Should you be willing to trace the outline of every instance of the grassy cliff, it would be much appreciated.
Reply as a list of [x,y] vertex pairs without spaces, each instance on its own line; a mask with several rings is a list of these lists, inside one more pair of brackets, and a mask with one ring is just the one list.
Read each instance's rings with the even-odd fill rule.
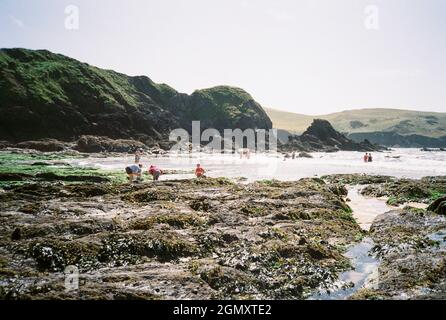
[[165,84],[158,84],[144,76],[131,77],[114,71],[101,69],[62,55],[43,50],[11,49],[0,49],[0,140],[16,141],[46,138],[55,138],[63,140],[72,140],[83,134],[107,136],[113,138],[135,138],[145,141],[165,139],[172,128],[189,127],[192,120],[201,120],[208,127],[214,127],[219,129],[239,127],[243,129],[250,127],[268,128],[272,126],[271,121],[258,103],[242,89],[223,86],[197,91],[191,95],[182,94]]

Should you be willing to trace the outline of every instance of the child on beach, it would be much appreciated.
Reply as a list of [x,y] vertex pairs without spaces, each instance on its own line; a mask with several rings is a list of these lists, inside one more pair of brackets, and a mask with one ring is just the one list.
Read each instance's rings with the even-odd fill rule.
[[204,177],[205,170],[202,168],[200,164],[197,164],[195,171],[195,174],[197,178]]
[[153,179],[153,181],[158,181],[160,176],[163,174],[163,171],[159,168],[157,166],[151,165],[149,168],[149,174],[152,175]]

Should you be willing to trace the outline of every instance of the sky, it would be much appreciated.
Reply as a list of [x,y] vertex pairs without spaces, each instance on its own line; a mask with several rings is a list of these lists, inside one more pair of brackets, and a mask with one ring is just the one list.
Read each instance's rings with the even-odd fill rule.
[[242,87],[264,106],[299,113],[315,115],[360,108],[394,108],[446,112],[446,1],[442,0],[172,0],[33,0],[0,0],[0,48],[21,47],[35,49],[48,49],[100,67],[132,75],[146,75],[156,82],[166,83],[181,92],[190,93],[197,89],[221,85]]

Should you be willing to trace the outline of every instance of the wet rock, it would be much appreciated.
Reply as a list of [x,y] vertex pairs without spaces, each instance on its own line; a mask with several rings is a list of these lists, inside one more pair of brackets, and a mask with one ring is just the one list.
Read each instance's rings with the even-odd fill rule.
[[388,204],[393,205],[399,205],[408,202],[413,202],[430,203],[432,199],[442,195],[446,192],[446,181],[440,177],[435,178],[431,178],[427,179],[426,178],[418,180],[412,179],[403,179],[391,181],[384,183],[378,183],[376,182],[365,187],[361,190],[361,194],[368,196],[379,197],[384,197],[388,198]]
[[242,272],[238,270],[232,268],[226,267],[218,266],[206,271],[201,272],[200,276],[211,288],[222,291],[228,294],[244,294],[252,292],[254,290],[250,288],[250,285],[254,280]]
[[322,179],[330,183],[335,183],[355,185],[383,184],[385,183],[392,182],[396,180],[395,178],[390,176],[374,175],[373,176],[364,174],[336,174],[332,175],[328,175],[322,176]]
[[131,202],[144,203],[156,201],[174,201],[178,196],[169,190],[165,189],[157,189],[151,188],[147,189],[141,190],[127,194],[122,197],[123,200]]
[[28,174],[22,173],[12,173],[2,172],[4,173],[0,173],[0,181],[21,181],[26,180],[32,177],[33,176]]
[[173,227],[181,229],[192,226],[198,226],[206,221],[195,214],[186,214],[178,213],[176,214],[161,214],[150,216],[146,218],[138,219],[135,220],[130,223],[130,228],[136,230],[148,230],[152,229],[155,224],[167,224]]
[[443,197],[438,199],[433,202],[427,209],[428,210],[436,213],[442,215],[446,215],[446,196]]
[[147,234],[127,235],[129,234],[121,235],[117,234],[110,237],[104,241],[102,249],[99,254],[99,258],[101,262],[112,262],[115,266],[117,262],[125,261],[134,263],[140,257],[155,257],[163,261],[167,261],[190,255],[196,252],[197,248],[191,243],[189,243],[175,234],[171,233],[145,233]]
[[25,205],[20,208],[20,211],[27,214],[36,214],[41,211],[42,205],[39,203],[30,203]]
[[15,145],[16,148],[27,149],[31,149],[43,152],[56,152],[65,150],[67,147],[66,143],[57,140],[51,139],[42,139],[44,140],[32,141],[27,141],[21,142]]
[[201,199],[196,199],[191,201],[190,206],[193,210],[200,211],[208,212],[212,210],[212,205],[210,201],[208,199],[204,198],[199,198]]
[[93,136],[84,135],[79,138],[76,143],[74,149],[80,152],[91,153],[109,152],[128,153],[133,152],[139,148],[147,149],[147,147],[144,143],[137,141],[133,140],[117,139],[111,139],[107,137]]
[[33,166],[50,166],[53,164],[46,162],[41,162],[37,161],[39,162],[34,162],[30,165]]
[[90,243],[84,243],[77,241],[67,241],[47,240],[43,242],[35,242],[30,245],[29,253],[31,257],[35,259],[37,265],[40,270],[53,271],[62,271],[69,265],[77,265],[82,270],[88,270],[97,265],[98,247]]
[[64,197],[76,196],[79,197],[91,197],[100,196],[108,194],[115,192],[111,186],[106,184],[92,183],[84,183],[86,184],[74,185],[70,185],[64,186],[64,189],[59,191],[59,196]]
[[78,182],[91,182],[100,183],[107,182],[111,181],[108,178],[100,176],[88,175],[66,175],[62,176],[52,172],[47,172],[43,173],[39,173],[35,175],[36,178],[41,179],[47,181],[57,181]]
[[[87,279],[78,295],[106,299],[124,296],[168,298],[229,298],[302,299],[310,291],[322,284],[336,281],[338,273],[349,266],[342,254],[342,247],[354,242],[360,229],[340,196],[341,187],[334,187],[320,179],[304,179],[292,182],[266,181],[239,185],[227,179],[200,179],[164,181],[140,185],[80,182],[73,184],[54,182],[41,182],[9,187],[0,204],[3,211],[15,213],[23,208],[31,214],[10,214],[0,216],[0,236],[5,245],[5,258],[18,280],[5,286],[5,294],[17,298],[69,298],[64,289],[63,282],[55,282],[55,275],[71,264],[78,266]],[[38,275],[41,286],[27,285],[33,272]],[[12,243],[11,234],[15,228],[21,228],[21,237]],[[329,238],[330,242],[320,241]]]
[[310,154],[306,152],[300,152],[298,155],[299,158],[312,158],[314,157]]
[[403,209],[391,211],[377,217],[371,227],[371,235],[376,244],[372,251],[382,260],[377,278],[378,282],[371,292],[366,294],[372,298],[375,296],[387,299],[418,299],[424,297],[428,291],[433,299],[445,295],[440,286],[446,282],[446,242],[442,235],[446,235],[446,217],[424,210],[407,207]]
[[348,192],[347,187],[346,189],[345,185],[339,184],[332,184],[328,187],[330,191],[339,196],[347,196]]
[[12,241],[21,240],[22,235],[21,234],[21,229],[19,228],[15,228],[11,236],[11,239]]

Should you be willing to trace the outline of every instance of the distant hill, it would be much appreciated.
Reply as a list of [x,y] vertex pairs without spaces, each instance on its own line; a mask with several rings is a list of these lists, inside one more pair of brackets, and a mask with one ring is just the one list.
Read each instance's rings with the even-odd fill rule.
[[0,49],[0,140],[17,142],[35,139],[52,138],[70,142],[82,135],[104,136],[115,139],[135,139],[148,144],[167,139],[169,132],[176,128],[190,129],[192,120],[200,120],[202,129],[215,128],[221,131],[226,128],[247,128],[270,129],[272,125],[271,121],[260,105],[243,89],[226,86],[221,86],[196,91],[190,95],[179,92],[167,85],[156,83],[146,76],[129,76],[110,70],[101,69],[62,55],[43,50],[11,49]]
[[287,142],[279,146],[282,151],[288,152],[293,151],[304,151],[308,152],[315,151],[333,152],[341,150],[348,151],[375,151],[382,150],[381,146],[373,144],[366,140],[356,142],[335,130],[327,120],[319,119],[314,119],[311,124],[302,135],[291,135],[287,137]]
[[[283,129],[289,131],[299,134],[303,133],[312,122],[316,118],[328,120],[336,130],[347,134],[358,133],[390,132],[405,136],[406,135],[418,135],[437,138],[446,135],[446,113],[425,112],[394,109],[362,109],[346,111],[324,115],[312,116],[287,112],[268,108],[264,109],[270,117],[275,128]],[[361,138],[368,137],[367,135],[362,135]]]

